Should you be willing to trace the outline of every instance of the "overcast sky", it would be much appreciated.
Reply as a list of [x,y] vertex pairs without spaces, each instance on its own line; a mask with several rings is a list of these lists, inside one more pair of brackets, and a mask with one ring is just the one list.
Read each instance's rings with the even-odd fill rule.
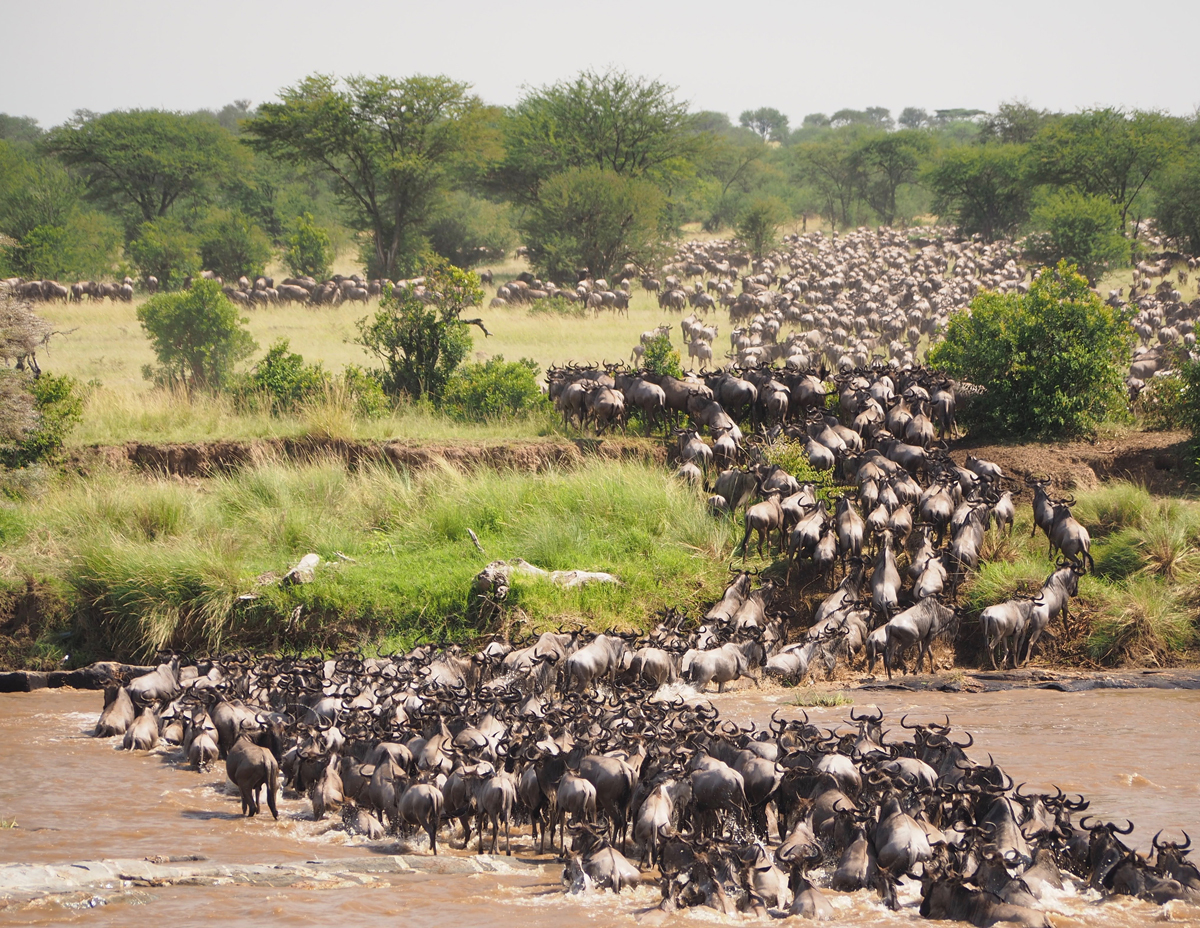
[[554,2],[351,0],[345,2],[214,0],[201,4],[174,0],[0,0],[5,39],[0,111],[34,117],[49,128],[81,108],[102,112],[118,108],[215,109],[237,98],[260,103],[308,73],[441,74],[469,82],[487,103],[515,103],[523,85],[538,86],[572,76],[584,68],[620,67],[673,84],[692,108],[723,111],[735,120],[743,109],[772,105],[798,125],[806,113],[880,105],[891,109],[968,107],[992,110],[1003,100],[1024,99],[1038,107],[1067,111],[1098,105],[1163,109],[1182,116],[1200,106],[1200,0],[1005,0],[1001,2],[779,0]]

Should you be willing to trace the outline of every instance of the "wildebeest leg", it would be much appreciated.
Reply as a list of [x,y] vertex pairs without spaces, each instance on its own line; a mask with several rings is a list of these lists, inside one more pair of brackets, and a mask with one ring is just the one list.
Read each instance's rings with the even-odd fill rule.
[[267,803],[274,819],[278,819],[275,790],[269,780],[264,786],[267,797]]

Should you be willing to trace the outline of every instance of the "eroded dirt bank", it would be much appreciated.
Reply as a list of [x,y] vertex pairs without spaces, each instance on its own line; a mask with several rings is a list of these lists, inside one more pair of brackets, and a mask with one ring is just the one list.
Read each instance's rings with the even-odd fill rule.
[[361,441],[310,437],[160,444],[132,442],[121,445],[98,445],[74,450],[69,460],[68,467],[85,474],[100,466],[131,469],[187,477],[207,477],[263,462],[326,459],[340,460],[352,467],[373,463],[385,463],[401,469],[418,469],[447,463],[468,469],[479,468],[513,469],[539,473],[552,468],[569,468],[589,457],[613,460],[634,460],[661,464],[666,461],[666,450],[662,442],[635,439],[551,438],[527,441],[467,442]]

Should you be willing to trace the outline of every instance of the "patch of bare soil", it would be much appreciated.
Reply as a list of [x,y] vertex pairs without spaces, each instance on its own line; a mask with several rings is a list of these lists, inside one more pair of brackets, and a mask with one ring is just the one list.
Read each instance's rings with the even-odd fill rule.
[[483,468],[539,473],[551,469],[569,469],[589,458],[666,463],[666,449],[659,443],[629,439],[549,439],[533,441],[424,443],[409,441],[357,441],[334,439],[302,438],[155,444],[133,442],[115,446],[93,446],[75,451],[68,462],[71,468],[85,475],[98,467],[123,468],[182,477],[203,478],[260,463],[279,461],[341,460],[350,468],[370,463],[388,463],[399,469],[420,469],[448,464],[466,471]]
[[1176,495],[1186,493],[1192,488],[1187,476],[1187,432],[1133,432],[1109,439],[1099,439],[1094,442],[994,444],[982,439],[970,439],[954,443],[951,450],[956,460],[968,453],[1000,465],[1006,473],[1019,478],[1034,475],[1049,476],[1058,489],[1090,489],[1107,480],[1124,479],[1142,485],[1155,494]]

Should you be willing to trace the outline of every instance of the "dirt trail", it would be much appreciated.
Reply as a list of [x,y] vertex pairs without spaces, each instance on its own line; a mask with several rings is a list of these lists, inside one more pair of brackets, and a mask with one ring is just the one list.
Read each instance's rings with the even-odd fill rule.
[[1011,444],[995,444],[979,439],[969,439],[953,444],[951,452],[956,460],[968,453],[1001,465],[1005,472],[1016,477],[1039,474],[1051,477],[1056,487],[1064,489],[1090,489],[1105,480],[1124,479],[1143,485],[1155,494],[1178,494],[1188,490],[1186,448],[1187,432],[1132,432],[1118,437],[1087,442]]

